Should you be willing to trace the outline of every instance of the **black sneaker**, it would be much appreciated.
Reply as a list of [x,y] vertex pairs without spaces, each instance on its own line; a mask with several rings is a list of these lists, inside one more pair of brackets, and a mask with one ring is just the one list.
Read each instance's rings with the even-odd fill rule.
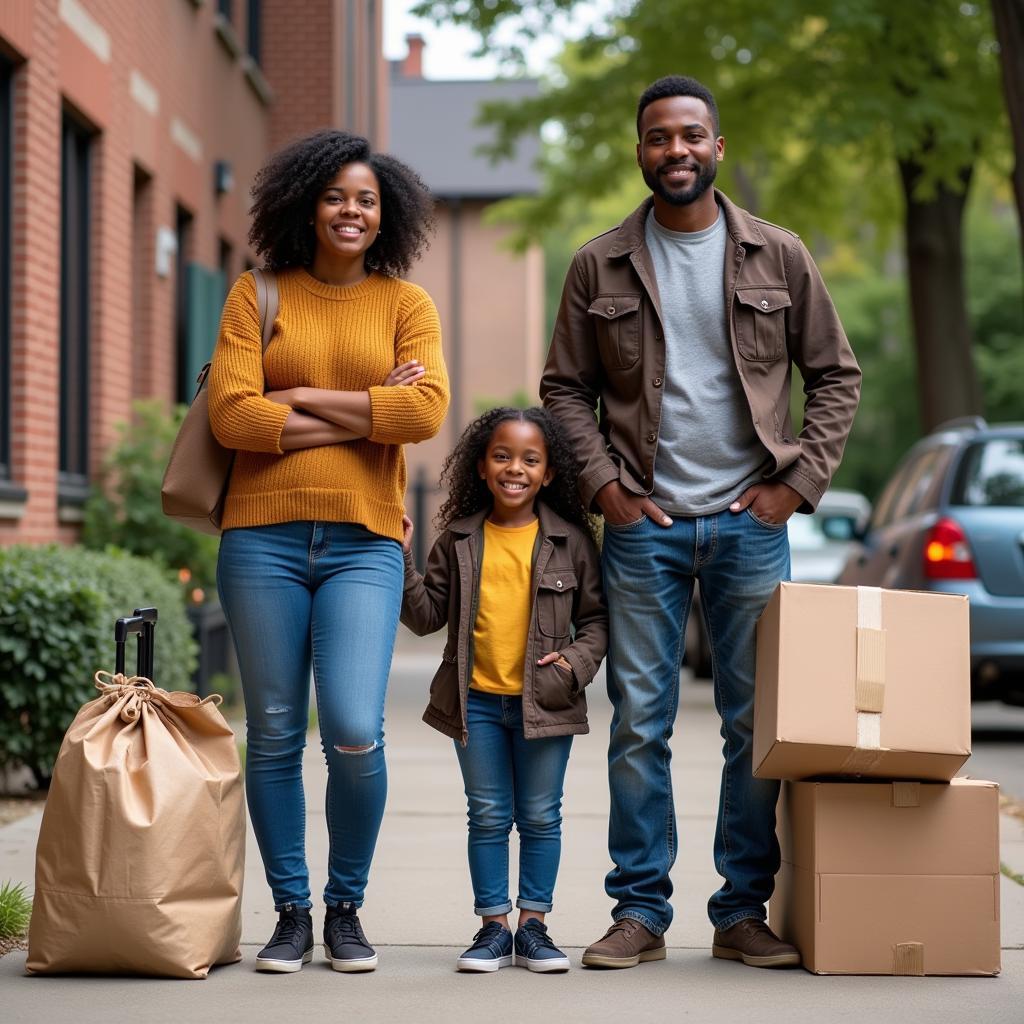
[[327,906],[324,928],[324,952],[334,970],[341,972],[363,972],[375,970],[377,964],[377,955],[363,933],[356,909],[352,903],[341,903],[335,907]]
[[570,960],[554,943],[548,934],[546,925],[537,919],[528,919],[516,932],[514,938],[515,964],[535,972],[563,972],[570,970]]
[[314,942],[311,915],[309,908],[299,908],[287,903],[279,913],[279,921],[269,942],[256,956],[256,970],[269,972],[290,973],[299,971],[304,964],[311,961]]

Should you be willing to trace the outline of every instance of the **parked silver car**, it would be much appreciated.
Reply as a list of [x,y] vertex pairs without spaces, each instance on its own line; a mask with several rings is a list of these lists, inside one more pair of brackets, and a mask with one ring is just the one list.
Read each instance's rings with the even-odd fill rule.
[[[852,549],[857,546],[857,538],[863,534],[871,511],[871,505],[867,498],[857,491],[830,489],[823,495],[815,512],[809,515],[797,514],[789,519],[788,530],[791,553],[791,577],[795,582],[812,583],[833,583],[839,575]],[[686,663],[697,677],[711,677],[710,649],[703,623],[699,597],[699,587],[695,586],[694,603],[687,625],[686,646]]]
[[972,694],[975,699],[997,699],[1024,706],[1024,425],[990,425],[974,417],[947,423],[909,449],[884,489],[861,541],[852,552],[838,582],[845,584],[968,594],[970,604]]

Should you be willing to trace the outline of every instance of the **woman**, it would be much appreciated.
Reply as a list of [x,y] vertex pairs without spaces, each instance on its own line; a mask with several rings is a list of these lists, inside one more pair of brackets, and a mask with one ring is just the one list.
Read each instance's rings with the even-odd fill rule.
[[238,450],[225,503],[217,585],[238,653],[247,717],[246,783],[249,810],[279,917],[273,936],[257,957],[257,970],[294,972],[312,959],[313,936],[309,882],[304,852],[305,820],[301,764],[308,722],[308,685],[312,669],[328,776],[326,808],[330,848],[323,949],[338,971],[372,971],[378,961],[357,920],[387,794],[382,728],[384,699],[403,590],[402,521],[406,475],[402,445],[433,436],[444,419],[449,397],[436,309],[424,290],[400,279],[426,247],[433,201],[419,178],[401,162],[372,152],[366,140],[340,131],[322,131],[297,142],[271,158],[255,180],[251,242],[278,280],[280,303],[271,340],[264,356],[254,282],[248,273],[238,279],[227,298],[209,384],[211,426],[220,443]]

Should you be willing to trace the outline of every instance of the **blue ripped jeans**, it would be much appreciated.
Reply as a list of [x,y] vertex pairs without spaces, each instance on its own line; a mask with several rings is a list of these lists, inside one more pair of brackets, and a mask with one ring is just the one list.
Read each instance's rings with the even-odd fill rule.
[[387,785],[383,732],[384,702],[401,602],[404,572],[401,545],[355,524],[297,521],[275,525],[227,530],[221,540],[218,567],[218,590],[235,643],[245,700],[247,736],[246,787],[249,812],[277,910],[287,904],[311,907],[305,851],[305,805],[301,770],[309,716],[309,679],[313,673],[322,746],[328,769],[326,812],[330,849],[325,904],[333,906],[345,901],[361,906],[385,804]]
[[605,524],[602,564],[610,627],[607,679],[613,710],[609,751],[610,814],[609,851],[615,866],[606,879],[606,891],[616,902],[612,917],[637,919],[655,934],[662,934],[672,921],[670,870],[676,858],[677,832],[670,772],[670,742],[678,703],[680,662],[695,578],[699,583],[712,654],[716,706],[721,716],[724,760],[714,852],[715,865],[725,884],[709,899],[708,912],[713,925],[724,929],[747,917],[763,920],[780,859],[774,823],[779,782],[752,776],[752,748],[756,621],[779,582],[789,578],[790,560],[787,528],[760,523],[748,510],[738,513],[727,511],[702,517],[677,517],[667,529],[645,519],[623,526]]

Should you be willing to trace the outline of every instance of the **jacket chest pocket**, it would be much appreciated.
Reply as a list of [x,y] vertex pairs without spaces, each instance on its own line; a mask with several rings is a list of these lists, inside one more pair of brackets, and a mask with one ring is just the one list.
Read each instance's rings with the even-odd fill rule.
[[543,575],[538,586],[537,599],[537,621],[540,632],[549,638],[563,638],[569,635],[572,617],[574,596],[577,585],[577,577],[572,569],[547,570]]
[[603,364],[608,369],[623,370],[631,367],[639,360],[641,344],[641,299],[639,295],[605,295],[597,297],[591,304],[587,312],[592,319]]
[[736,301],[734,316],[737,342],[740,353],[745,359],[757,361],[773,361],[781,358],[786,350],[785,339],[785,325],[786,309],[791,306],[791,299],[787,289],[783,287],[738,287],[735,294]]

